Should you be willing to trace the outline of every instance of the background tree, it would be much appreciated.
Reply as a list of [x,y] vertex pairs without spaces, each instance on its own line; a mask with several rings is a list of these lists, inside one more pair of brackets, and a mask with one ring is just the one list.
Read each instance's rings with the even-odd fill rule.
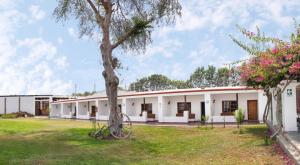
[[80,36],[86,35],[88,36],[92,36],[96,34],[100,41],[99,47],[100,49],[104,70],[102,74],[105,80],[106,91],[108,98],[110,110],[109,125],[111,133],[117,134],[121,134],[122,122],[121,112],[117,105],[117,91],[119,80],[115,72],[118,67],[120,67],[120,62],[113,54],[114,49],[121,47],[124,50],[138,51],[139,52],[145,50],[146,46],[151,42],[151,35],[152,29],[160,25],[174,23],[176,16],[181,14],[181,6],[178,0],[153,0],[149,1],[141,0],[72,0],[58,0],[58,4],[54,11],[54,15],[58,21],[65,21],[72,17],[79,21],[79,26]]
[[191,88],[191,85],[187,82],[189,81],[179,80],[171,80],[171,85],[177,88],[178,89],[184,89]]
[[86,91],[82,93],[73,93],[72,96],[90,96],[96,93],[95,91],[93,92]]
[[230,69],[229,78],[229,85],[233,86],[237,86],[244,85],[240,80],[240,73],[237,67],[233,67]]
[[144,78],[139,79],[135,82],[131,83],[129,87],[130,90],[141,91],[150,91],[168,89],[179,89],[188,88],[189,86],[187,82],[183,80],[172,80],[170,79],[166,76],[158,74],[154,74],[147,77],[142,77]]
[[208,65],[208,67],[205,73],[205,83],[207,87],[212,87],[216,86],[216,67],[212,66],[213,65]]
[[203,67],[199,67],[193,72],[195,73],[192,73],[190,77],[189,82],[193,88],[197,88],[204,87],[206,86],[205,81],[205,77],[206,71],[204,67],[202,66]]
[[154,74],[147,77],[142,77],[144,78],[139,79],[135,82],[130,84],[129,90],[142,91],[146,91],[151,90],[151,87],[153,88],[152,90],[155,90],[162,87],[163,86],[167,86],[171,85],[171,80],[167,77],[163,75],[158,74]]
[[228,68],[222,67],[224,68],[221,68],[217,69],[216,75],[215,78],[215,85],[220,87],[221,86],[228,86],[229,84],[230,72]]

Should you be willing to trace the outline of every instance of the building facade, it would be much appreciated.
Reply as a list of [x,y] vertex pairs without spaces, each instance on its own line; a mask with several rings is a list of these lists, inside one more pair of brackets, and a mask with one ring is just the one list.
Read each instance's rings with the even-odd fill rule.
[[[118,91],[118,104],[121,111],[129,116],[132,121],[137,122],[144,122],[155,121],[163,123],[186,123],[200,120],[202,116],[208,116],[208,122],[236,122],[233,113],[238,108],[243,108],[245,115],[245,120],[252,121],[263,121],[263,113],[266,102],[266,98],[263,94],[262,90],[244,87],[220,87],[216,88],[208,88],[202,89],[198,88],[192,89],[184,89],[160,91],[138,92]],[[108,120],[109,114],[109,106],[105,93],[99,93],[92,96],[51,102],[50,117],[65,118],[87,119],[94,118],[98,120]]]
[[0,98],[0,114],[8,114],[20,112],[26,112],[33,115],[38,116],[48,116],[49,114],[49,108],[50,102],[57,101],[63,99],[69,99],[69,97],[63,96],[43,95],[1,95]]
[[[282,115],[281,113],[283,131],[285,132],[296,131],[298,130],[297,124],[297,120],[300,116],[300,83],[295,80],[296,81],[291,82],[284,90],[281,95],[282,107]],[[276,114],[277,106],[277,100],[273,96],[270,110],[270,114],[268,116],[268,123],[272,126],[277,126],[278,121],[277,120],[277,112]],[[300,119],[298,119],[299,121],[299,125],[300,123]],[[285,83],[284,81],[281,83]]]

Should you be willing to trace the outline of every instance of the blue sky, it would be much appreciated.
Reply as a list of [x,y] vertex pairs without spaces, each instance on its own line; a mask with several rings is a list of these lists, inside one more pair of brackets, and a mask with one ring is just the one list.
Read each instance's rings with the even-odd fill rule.
[[[155,73],[164,74],[174,79],[188,79],[190,74],[198,67],[212,64],[219,67],[236,60],[247,58],[247,54],[232,42],[228,35],[232,34],[236,36],[240,35],[235,27],[236,23],[253,31],[257,25],[268,35],[275,36],[287,39],[294,28],[293,18],[299,21],[300,5],[299,0],[291,0],[287,1],[281,0],[226,0],[222,1],[210,0],[192,0],[186,1],[182,0],[183,10],[183,16],[177,19],[177,24],[156,29],[153,34],[153,42],[144,54],[137,55],[123,54],[116,54],[127,69],[117,71],[120,73],[121,85],[125,86],[139,78]],[[69,94],[73,92],[75,82],[78,87],[78,91],[91,91],[96,82],[96,90],[104,90],[104,81],[101,75],[103,69],[101,63],[98,43],[92,39],[84,38],[79,39],[76,21],[69,21],[63,24],[55,22],[52,13],[57,1],[35,0],[0,0],[0,94]]]

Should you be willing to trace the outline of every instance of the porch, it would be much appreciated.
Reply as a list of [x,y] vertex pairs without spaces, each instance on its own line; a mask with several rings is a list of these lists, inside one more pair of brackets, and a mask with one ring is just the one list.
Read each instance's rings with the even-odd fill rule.
[[125,104],[126,106],[124,112],[125,113],[130,117],[131,121],[138,122],[157,121],[158,121],[158,98],[156,97],[146,97],[142,98],[131,98],[125,99]]
[[204,102],[204,96],[202,95],[182,95],[180,96],[163,96],[162,99],[162,116],[160,121],[159,119],[159,122],[172,123],[184,123],[193,122],[201,119],[201,113],[205,113],[205,111],[202,106],[201,102]]
[[50,118],[60,118],[62,116],[61,111],[61,104],[59,103],[55,104],[51,104],[50,107],[50,111],[49,112]]

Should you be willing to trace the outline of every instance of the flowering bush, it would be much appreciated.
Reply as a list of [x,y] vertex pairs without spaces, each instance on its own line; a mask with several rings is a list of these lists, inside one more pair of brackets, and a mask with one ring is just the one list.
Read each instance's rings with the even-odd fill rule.
[[262,41],[260,42],[268,41],[272,42],[274,46],[268,49],[262,50],[251,50],[248,47],[248,52],[252,52],[253,56],[248,60],[241,65],[238,69],[240,73],[241,77],[241,81],[250,86],[255,87],[270,88],[275,87],[283,80],[293,79],[297,79],[299,75],[300,71],[300,63],[299,59],[300,55],[300,27],[296,34],[291,36],[293,36],[290,42],[284,42],[278,39],[267,38],[256,35],[245,30],[241,32],[251,39],[255,39],[255,41]]

